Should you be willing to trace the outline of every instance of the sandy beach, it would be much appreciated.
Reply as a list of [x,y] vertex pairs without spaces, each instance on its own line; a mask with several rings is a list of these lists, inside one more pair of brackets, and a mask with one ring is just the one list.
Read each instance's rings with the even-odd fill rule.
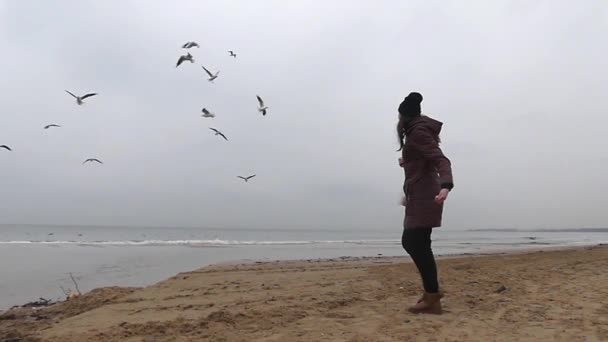
[[439,268],[446,297],[444,303],[445,313],[441,316],[411,315],[406,309],[420,294],[419,280],[413,265],[405,258],[352,258],[217,265],[181,274],[147,288],[101,288],[70,301],[39,309],[14,309],[0,315],[0,341],[317,341],[608,341],[608,246],[597,246],[572,249],[486,256],[466,256],[440,259]]

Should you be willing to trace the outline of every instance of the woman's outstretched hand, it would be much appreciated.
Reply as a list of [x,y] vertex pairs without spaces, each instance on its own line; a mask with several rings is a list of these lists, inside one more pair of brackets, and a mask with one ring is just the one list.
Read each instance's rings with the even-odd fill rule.
[[439,193],[435,198],[435,202],[438,204],[442,204],[446,201],[448,197],[449,191],[448,189],[442,188]]

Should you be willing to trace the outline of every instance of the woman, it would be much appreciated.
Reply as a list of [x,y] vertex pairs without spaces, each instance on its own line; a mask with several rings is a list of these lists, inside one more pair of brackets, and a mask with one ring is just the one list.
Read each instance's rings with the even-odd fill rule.
[[431,313],[440,314],[442,310],[440,301],[443,296],[439,289],[436,264],[431,247],[431,235],[433,227],[441,227],[443,204],[453,186],[452,173],[450,160],[446,158],[439,147],[439,139],[442,123],[429,117],[421,115],[421,103],[423,99],[421,94],[414,92],[409,94],[399,106],[399,122],[397,126],[397,130],[402,157],[399,161],[405,172],[404,194],[405,216],[402,244],[407,253],[411,256],[420,273],[425,291],[422,297],[409,311],[415,313]]

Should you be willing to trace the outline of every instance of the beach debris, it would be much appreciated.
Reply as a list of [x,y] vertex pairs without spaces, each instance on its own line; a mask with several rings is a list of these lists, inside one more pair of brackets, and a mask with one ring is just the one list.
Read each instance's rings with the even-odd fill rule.
[[494,292],[497,293],[501,293],[507,290],[506,286],[505,286],[501,284]]
[[49,299],[47,299],[40,297],[39,300],[35,301],[29,302],[19,307],[24,308],[36,308],[49,306],[55,304],[55,302]]
[[209,77],[208,81],[211,82],[213,82],[219,75],[220,71],[217,71],[215,74],[210,71],[204,66],[202,66],[202,67],[206,73],[207,73]]
[[185,55],[180,56],[177,62],[176,67],[176,68],[181,65],[184,61],[189,61],[192,63],[194,63],[194,59],[192,55],[189,53],[188,53]]
[[73,281],[76,287],[76,291],[74,291],[68,288],[69,289],[65,289],[63,286],[59,286],[65,296],[65,301],[69,301],[77,298],[81,296],[81,294],[77,286],[77,284],[74,279]]
[[258,107],[258,111],[261,112],[263,116],[265,116],[269,107],[265,105],[265,104],[262,98],[258,95],[256,95],[258,102],[259,106]]
[[82,105],[83,104],[85,99],[89,97],[95,96],[98,94],[96,93],[89,93],[82,96],[77,96],[69,91],[67,90],[64,91],[75,98],[78,105]]
[[[79,289],[78,283],[76,281],[72,273],[70,271],[69,275],[71,279],[74,284],[76,291],[77,295],[79,296],[81,295],[81,291]],[[68,300],[70,297],[71,296],[68,296]]]

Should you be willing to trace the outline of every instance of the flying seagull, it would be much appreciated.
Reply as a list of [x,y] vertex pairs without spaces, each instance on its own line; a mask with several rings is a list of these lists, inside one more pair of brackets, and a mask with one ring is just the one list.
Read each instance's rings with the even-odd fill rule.
[[3,148],[9,151],[12,151],[12,149],[6,145],[0,145],[0,148]]
[[202,67],[209,76],[210,78],[209,77],[208,81],[213,82],[219,75],[220,71],[218,71],[214,74],[212,73],[207,69],[203,66]]
[[216,115],[205,108],[204,109],[203,107],[202,112],[204,114],[200,115],[206,118],[214,118],[215,116]]
[[88,162],[96,162],[100,164],[103,164],[103,162],[98,159],[94,158],[91,158],[87,159],[82,163],[85,164]]
[[260,96],[256,96],[259,104],[258,111],[262,113],[263,117],[264,116],[267,114],[268,106],[265,106],[264,102]]
[[193,42],[188,42],[183,45],[182,48],[189,49],[193,47],[195,47],[199,48],[199,46],[196,42],[192,41]]
[[82,96],[77,96],[67,90],[65,90],[66,92],[75,98],[78,105],[81,105],[85,102],[83,102],[86,98],[91,97],[97,95],[97,93],[89,93]]
[[233,52],[235,51],[230,50],[228,51],[230,55],[228,55],[235,58],[238,56]]
[[227,137],[221,132],[218,130],[214,128],[208,128],[213,131],[214,131],[216,136],[220,136],[226,140],[227,141],[228,141]]
[[255,177],[257,175],[253,174],[255,175],[247,176],[249,177],[237,176],[237,177],[245,181],[246,182],[248,182],[250,179]]
[[185,61],[189,61],[192,63],[194,63],[194,59],[193,56],[189,53],[186,54],[188,55],[182,55],[178,60],[176,66],[176,68]]
[[53,127],[61,127],[60,125],[54,124],[50,124],[45,126],[44,127],[45,130],[50,128]]

